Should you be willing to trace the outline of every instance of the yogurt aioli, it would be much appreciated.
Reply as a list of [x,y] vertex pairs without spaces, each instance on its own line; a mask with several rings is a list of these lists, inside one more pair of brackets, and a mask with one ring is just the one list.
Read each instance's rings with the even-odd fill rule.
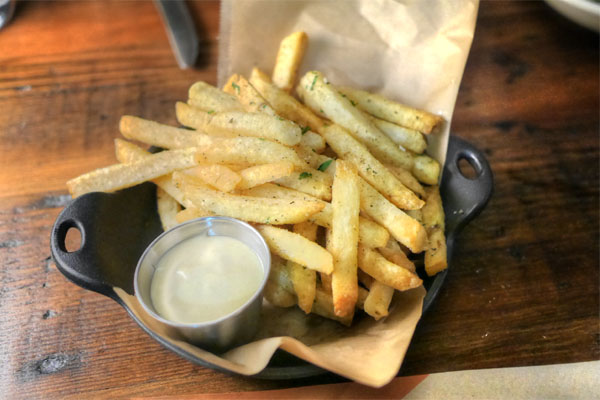
[[218,319],[236,310],[249,300],[258,290],[263,279],[264,274],[260,259],[251,248],[239,240],[224,236],[194,236],[174,246],[159,259],[151,284],[151,299],[156,312],[165,319],[181,323],[199,323]]

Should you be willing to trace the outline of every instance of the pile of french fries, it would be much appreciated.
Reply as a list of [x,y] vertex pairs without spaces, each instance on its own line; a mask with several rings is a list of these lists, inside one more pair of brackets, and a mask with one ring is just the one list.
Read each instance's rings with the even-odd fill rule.
[[424,253],[425,272],[431,276],[447,267],[443,209],[438,188],[440,165],[424,153],[427,144],[424,135],[430,134],[442,120],[438,116],[400,104],[379,95],[347,87],[336,87],[317,71],[308,72],[296,83],[296,77],[307,43],[306,33],[296,32],[282,40],[272,77],[255,68],[248,78],[234,74],[221,90],[202,81],[191,85],[188,101],[176,103],[176,118],[184,128],[169,126],[132,116],[122,116],[119,130],[126,139],[165,149],[153,155],[131,141],[115,139],[117,164],[90,172],[69,181],[67,185],[73,197],[95,191],[111,192],[152,180],[157,185],[157,209],[165,230],[193,218],[218,215],[236,218],[252,223],[264,237],[273,254],[271,271],[265,292],[267,301],[282,307],[298,306],[306,313],[312,312],[350,325],[357,308],[378,320],[388,315],[394,292],[412,289],[423,284],[415,271],[416,254]]

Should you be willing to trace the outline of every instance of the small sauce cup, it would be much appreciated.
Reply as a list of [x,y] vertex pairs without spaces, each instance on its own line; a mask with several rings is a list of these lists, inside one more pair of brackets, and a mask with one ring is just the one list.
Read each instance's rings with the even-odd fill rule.
[[[224,217],[206,217],[189,221],[179,225],[161,234],[147,247],[137,264],[134,279],[135,296],[145,310],[156,322],[165,326],[167,330],[181,335],[186,340],[203,348],[217,352],[222,352],[239,345],[249,342],[254,337],[258,328],[264,288],[269,275],[271,261],[269,249],[263,238],[253,227],[246,223],[232,218]],[[236,239],[248,246],[258,257],[262,266],[263,276],[261,283],[258,289],[244,304],[234,311],[214,320],[196,323],[183,323],[171,321],[160,316],[154,308],[151,295],[152,280],[159,261],[163,255],[178,244],[193,236],[223,236]]]

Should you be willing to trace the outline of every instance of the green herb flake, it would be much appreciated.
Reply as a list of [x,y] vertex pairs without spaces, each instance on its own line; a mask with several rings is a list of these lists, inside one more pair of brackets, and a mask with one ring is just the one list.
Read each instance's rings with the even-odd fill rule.
[[284,121],[284,118],[278,116],[277,119],[281,121]]
[[332,163],[333,159],[330,159],[324,162],[317,168],[318,170],[323,172],[327,170],[327,169],[330,165]]
[[301,130],[302,135],[303,135],[310,130],[310,127],[308,126],[304,126],[306,127],[302,127]]
[[208,114],[212,114],[215,113],[215,110],[211,110],[207,111]]
[[232,86],[236,91],[239,95],[240,91],[240,87],[234,82],[232,82]]
[[315,74],[315,75],[312,82],[310,87],[309,90],[313,91],[316,82],[318,78],[318,75]]
[[299,180],[306,179],[312,177],[312,174],[308,172],[304,171],[306,172],[302,172],[299,176]]
[[356,106],[357,104],[355,101],[351,100],[350,101],[353,106]]

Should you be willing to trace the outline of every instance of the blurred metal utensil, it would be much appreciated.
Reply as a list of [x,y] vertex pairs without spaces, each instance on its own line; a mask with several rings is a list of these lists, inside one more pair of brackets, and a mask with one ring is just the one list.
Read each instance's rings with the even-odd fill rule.
[[199,53],[199,42],[194,24],[187,6],[183,0],[155,0],[155,4],[163,20],[169,41],[173,50],[176,59],[181,69],[186,69],[194,66]]
[[16,4],[16,0],[0,0],[0,28],[4,27],[13,16]]

